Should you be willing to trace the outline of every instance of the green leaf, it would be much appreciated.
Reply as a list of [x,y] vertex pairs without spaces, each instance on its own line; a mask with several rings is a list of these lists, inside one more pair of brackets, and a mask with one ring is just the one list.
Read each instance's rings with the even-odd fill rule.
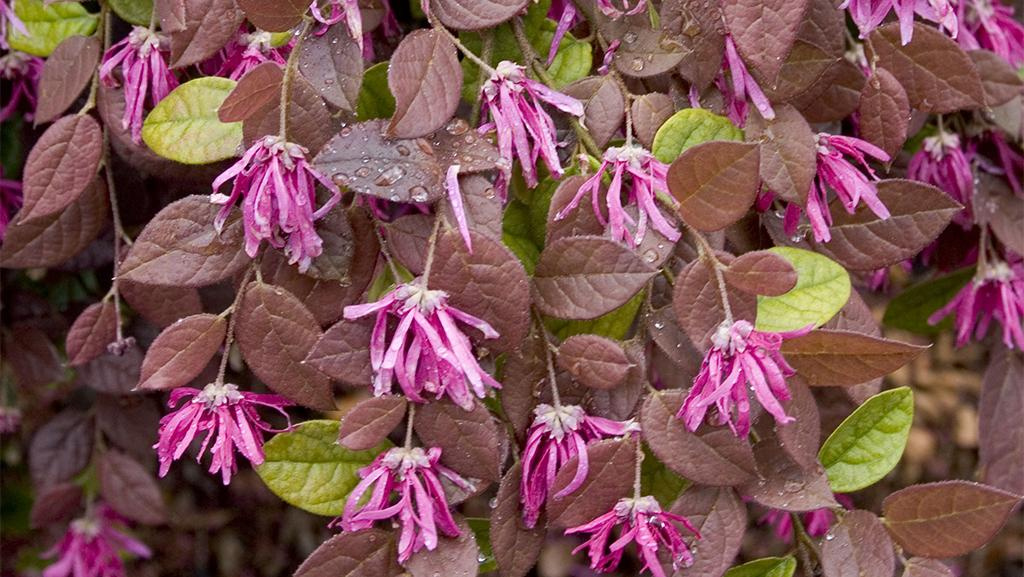
[[202,77],[178,86],[151,111],[145,120],[142,131],[143,140],[157,155],[186,164],[205,164],[234,157],[242,141],[242,122],[224,123],[219,120],[217,110],[237,83],[233,80],[216,77]]
[[714,114],[704,109],[690,108],[677,111],[658,130],[653,141],[652,152],[663,163],[671,163],[685,150],[695,145],[714,140],[742,141],[744,137],[743,131],[734,125],[728,118]]
[[669,469],[646,447],[644,447],[645,457],[642,463],[642,494],[647,495],[652,495],[664,508],[668,508],[691,483]]
[[755,560],[732,568],[726,572],[724,577],[792,577],[795,572],[797,564],[795,558],[791,556],[785,557],[772,557]]
[[624,340],[644,300],[645,291],[641,291],[620,307],[606,314],[591,320],[568,320],[545,317],[545,323],[552,332],[561,339],[580,334],[594,334],[607,337],[616,340]]
[[503,218],[502,225],[503,232],[502,237],[504,243],[521,261],[528,274],[532,275],[540,254],[540,248],[533,240],[530,206],[517,199],[513,199],[508,204]]
[[359,120],[384,119],[392,117],[395,112],[395,100],[390,91],[387,80],[388,68],[388,60],[376,64],[365,70],[356,106],[356,113]]
[[90,13],[79,4],[74,2],[56,3],[46,6],[42,0],[18,0],[14,5],[14,12],[25,25],[28,34],[22,34],[9,25],[7,38],[12,50],[16,50],[43,57],[47,56],[66,38],[77,35],[89,36],[95,31],[98,21],[98,15]]
[[488,572],[497,571],[497,564],[494,558],[490,537],[490,519],[486,518],[472,517],[466,518],[467,523],[474,534],[479,550],[478,563],[479,561],[479,573],[483,574]]
[[824,443],[819,453],[819,458],[826,471],[832,491],[839,493],[852,492],[872,485],[891,471],[900,460],[906,444],[914,413],[913,392],[906,386],[877,394],[869,399],[842,422]]
[[779,332],[796,330],[813,324],[816,328],[826,323],[846,304],[851,292],[851,283],[848,272],[840,265],[825,256],[806,250],[787,247],[775,247],[769,250],[789,261],[798,273],[797,284],[788,292],[777,297],[758,296],[756,327],[760,331]]
[[148,26],[151,18],[153,7],[153,0],[108,0],[109,5],[120,18],[132,24],[143,26]]
[[931,279],[908,288],[894,298],[887,306],[882,323],[889,327],[927,335],[936,334],[952,328],[953,314],[936,325],[929,324],[928,319],[931,315],[951,301],[955,296],[974,276],[976,268],[970,267],[939,278]]
[[340,423],[335,420],[311,420],[300,424],[290,431],[277,434],[264,445],[265,462],[255,469],[270,490],[290,504],[312,513],[327,516],[341,516],[348,495],[359,482],[358,470],[372,462],[378,454],[391,447],[391,443],[386,441],[374,449],[363,451],[350,451],[337,444]]

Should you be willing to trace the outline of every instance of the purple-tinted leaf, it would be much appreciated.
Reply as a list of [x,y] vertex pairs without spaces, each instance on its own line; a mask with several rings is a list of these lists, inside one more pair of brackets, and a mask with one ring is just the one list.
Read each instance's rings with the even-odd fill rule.
[[68,360],[69,366],[79,366],[94,359],[107,352],[107,345],[116,339],[116,327],[119,320],[116,315],[113,299],[105,299],[86,308],[76,319],[69,330],[66,342]]
[[760,157],[760,176],[765,186],[785,200],[803,205],[816,172],[817,158],[816,138],[807,122],[801,114],[789,105],[780,105],[775,107],[776,117],[770,121],[763,120],[758,114],[750,114],[746,131],[748,139],[759,142],[762,150]]
[[631,111],[633,122],[634,135],[639,142],[648,149],[652,147],[656,132],[674,112],[674,103],[668,95],[656,92],[643,95],[633,100]]
[[19,325],[13,327],[3,335],[3,360],[13,372],[17,383],[22,390],[40,389],[44,386],[64,378],[65,370],[56,348],[46,333],[36,327],[28,325]]
[[655,270],[629,249],[608,239],[591,236],[561,238],[544,249],[535,269],[533,292],[536,306],[542,313],[559,318],[574,319],[593,319],[612,311],[628,301],[656,274]]
[[[808,123],[838,122],[855,112],[859,105],[862,91],[866,82],[865,75],[858,66],[845,59],[839,59],[823,77],[830,80],[823,90],[809,90],[799,95],[792,102],[804,116]],[[819,86],[824,83],[819,81],[815,86]]]
[[509,355],[501,378],[502,388],[499,395],[503,411],[510,425],[517,435],[521,437],[533,418],[533,410],[540,395],[540,388],[546,384],[548,378],[545,361],[545,342],[538,336],[530,336],[519,350]]
[[636,460],[636,439],[626,438],[622,439],[609,439],[590,444],[587,448],[589,465],[587,475],[579,489],[561,499],[554,496],[569,484],[575,475],[579,457],[574,457],[558,471],[547,505],[547,513],[550,527],[570,527],[586,523],[611,510],[618,500],[631,494]]
[[490,538],[491,546],[500,577],[525,577],[534,566],[540,554],[546,533],[542,525],[533,529],[523,527],[521,510],[519,505],[522,464],[517,462],[502,479],[498,489],[495,503],[490,516]]
[[[496,148],[489,139],[481,136],[462,118],[454,117],[442,128],[422,139],[416,139],[415,143],[429,153],[435,154],[438,163],[446,172],[448,167],[455,164],[460,166],[460,176],[497,169],[502,160]],[[491,190],[483,196],[495,198],[496,192],[491,185]]]
[[720,70],[725,47],[724,42],[725,29],[720,0],[699,3],[683,0],[666,0],[662,6],[662,26],[666,31],[671,33],[673,42],[678,42],[686,55],[678,65],[679,74],[701,92],[709,86]]
[[644,392],[647,384],[647,365],[643,342],[636,339],[623,343],[623,350],[629,364],[623,384],[612,389],[597,389],[589,391],[590,397],[588,407],[591,413],[602,417],[617,420],[626,420],[634,416],[636,406]]
[[685,395],[682,391],[668,391],[647,396],[641,411],[641,421],[645,441],[658,458],[671,470],[684,477],[698,483],[715,486],[727,486],[738,485],[748,481],[755,475],[755,463],[751,448],[747,440],[735,437],[727,427],[716,427],[702,426],[695,434],[688,431],[684,423],[676,417]]
[[358,42],[352,38],[345,26],[331,26],[324,34],[311,33],[305,38],[299,58],[299,69],[303,75],[325,100],[336,107],[349,112],[355,111],[363,76],[364,68],[362,53]]
[[500,432],[489,412],[482,404],[475,404],[471,411],[467,411],[448,401],[438,401],[420,406],[416,412],[415,431],[424,445],[442,447],[441,462],[463,475],[491,482],[499,481]]
[[771,84],[777,76],[794,43],[808,5],[808,0],[724,0],[722,4],[725,21],[738,50],[745,62],[759,78],[763,82]]
[[818,329],[802,336],[784,340],[782,347],[783,356],[810,386],[843,386],[859,384],[889,374],[913,360],[927,347],[847,331]]
[[25,162],[23,182],[24,205],[17,215],[17,222],[22,223],[58,213],[80,197],[94,181],[102,153],[102,134],[99,124],[89,115],[71,115],[59,120],[46,130],[32,149]]
[[810,0],[807,5],[805,16],[796,36],[796,41],[781,67],[775,84],[761,84],[772,102],[783,102],[821,92],[831,83],[837,71],[836,65],[842,61],[845,48],[844,35],[845,22],[844,11],[838,10],[832,0]]
[[388,127],[388,134],[400,138],[414,138],[424,136],[444,126],[454,113],[459,101],[462,82],[462,73],[455,47],[447,36],[433,30],[417,30],[404,37],[388,64],[388,83],[396,102],[396,111]]
[[[465,216],[469,230],[499,241],[502,237],[503,202],[497,194],[494,185],[490,179],[480,174],[462,174],[461,169],[459,179]],[[450,197],[446,197],[441,204],[441,212],[445,220],[450,226],[456,224],[457,220],[450,201]]]
[[159,405],[147,396],[137,395],[118,396],[100,394],[95,405],[97,425],[110,443],[122,449],[141,462],[155,462],[155,452],[153,448],[157,440],[158,423],[162,415]]
[[[286,137],[288,141],[296,143],[306,148],[311,156],[321,149],[336,134],[341,122],[332,116],[319,92],[301,75],[294,75],[290,87],[286,124]],[[280,106],[278,99],[273,99],[271,106],[262,108],[243,122],[243,139],[246,147],[268,134],[279,134]]]
[[343,320],[332,326],[320,336],[307,355],[304,362],[334,380],[354,386],[368,386],[373,378],[369,350],[372,327],[371,322],[365,321],[352,322]]
[[757,194],[759,179],[760,148],[757,144],[723,141],[712,141],[692,147],[684,151],[669,167],[667,178],[668,188],[680,204],[678,211],[683,220],[692,227],[702,231],[712,231],[719,230],[735,222],[749,210]]
[[651,19],[645,12],[634,15],[627,15],[615,20],[610,20],[601,16],[600,33],[610,42],[620,39],[620,44],[615,52],[613,64],[620,73],[626,76],[644,78],[665,73],[675,68],[687,54],[671,29],[651,29]]
[[198,291],[189,287],[144,285],[137,283],[122,280],[119,284],[120,295],[131,307],[134,311],[141,315],[144,319],[161,328],[169,326],[179,319],[202,312],[202,304]]
[[587,177],[579,175],[574,175],[565,178],[560,182],[552,197],[548,213],[546,235],[548,244],[565,237],[576,236],[601,235],[604,231],[604,227],[597,218],[589,202],[581,202],[578,207],[570,211],[562,220],[556,220],[555,216],[574,198],[580,187],[587,181]]
[[272,62],[264,62],[248,72],[239,80],[235,87],[228,95],[218,110],[218,118],[222,123],[243,121],[268,109],[280,98],[281,85],[284,74],[279,64]]
[[381,443],[404,418],[408,403],[404,397],[388,395],[364,400],[355,405],[342,419],[338,439],[339,444],[351,450],[366,450],[374,447]]
[[336,535],[323,543],[305,560],[295,573],[295,577],[393,577],[402,573],[401,568],[397,563],[397,550],[393,532],[372,528],[355,532],[346,532]]
[[393,257],[415,275],[421,275],[424,268],[427,250],[429,246],[429,239],[434,227],[434,216],[426,214],[408,214],[400,217],[391,222],[384,225],[388,244]]
[[[816,399],[811,391],[798,375],[787,380],[792,399],[781,403],[787,415],[794,417],[795,421],[782,426],[771,425],[774,429],[773,434],[778,438],[779,444],[788,457],[801,467],[808,468],[815,466],[821,439],[821,421]],[[768,419],[762,419],[765,426],[769,425]]]
[[[354,303],[361,295],[363,284],[358,289],[354,288],[355,283],[345,285],[337,281],[321,280],[299,273],[296,266],[288,264],[288,257],[278,250],[268,250],[262,255],[261,268],[266,281],[289,291],[305,304],[321,326],[329,325],[342,317],[344,306]],[[358,290],[359,294],[351,294]]]
[[830,538],[826,538],[821,547],[821,562],[825,577],[862,577],[870,575],[891,577],[895,569],[895,556],[893,550],[893,544],[882,523],[873,513],[862,510],[854,510],[845,514],[841,522],[829,532]]
[[223,316],[208,314],[199,314],[182,319],[165,329],[156,339],[148,349],[142,367],[138,388],[146,390],[167,390],[186,385],[199,375],[220,349],[226,333],[227,321]]
[[236,5],[236,0],[184,0],[184,29],[171,33],[171,65],[176,68],[181,68],[198,63],[214,55],[236,35],[246,15]]
[[848,268],[854,270],[873,270],[900,262],[915,255],[937,238],[962,207],[938,188],[916,181],[895,179],[878,182],[878,198],[891,212],[890,218],[881,219],[864,204],[852,215],[836,204],[832,205],[833,224],[830,228],[833,240],[823,244],[813,243],[817,250]]
[[160,27],[162,31],[169,33],[181,31],[185,29],[185,0],[154,0],[154,11],[160,22]]
[[241,352],[251,370],[272,389],[298,403],[319,410],[332,410],[335,406],[332,389],[328,378],[303,361],[323,333],[315,319],[306,307],[290,293],[279,287],[255,282],[246,287],[237,316],[236,338]]
[[758,503],[771,508],[794,512],[804,512],[826,507],[837,507],[838,503],[834,499],[824,468],[817,461],[808,467],[801,466],[789,457],[776,438],[769,437],[756,444],[754,448],[754,455],[756,460],[758,479],[747,483],[740,488],[740,492]]
[[115,395],[122,395],[131,393],[139,381],[140,371],[143,361],[143,354],[137,346],[130,346],[121,355],[111,354],[104,354],[77,368],[77,383],[86,385],[99,392]]
[[1020,474],[1024,467],[1024,418],[1024,387],[1020,387],[1024,379],[1024,360],[1020,352],[1001,348],[992,358],[983,378],[979,406],[979,457],[983,480],[989,484],[1019,495],[1024,494],[1024,477]]
[[[501,335],[496,339],[483,341],[484,346],[500,351],[509,351],[520,347],[529,327],[529,307],[530,299],[528,278],[520,261],[499,241],[471,231],[473,251],[469,253],[460,235],[455,232],[444,233],[438,240],[429,288],[447,291],[451,305],[488,322]],[[468,332],[472,337],[479,333],[469,328]]]
[[945,558],[963,555],[981,547],[991,540],[1002,527],[1021,498],[1008,492],[978,483],[957,480],[916,485],[896,491],[885,498],[882,505],[885,525],[894,539],[908,554],[933,558]]
[[39,80],[38,95],[34,121],[38,124],[49,122],[65,112],[74,102],[92,79],[100,54],[100,40],[98,36],[71,36],[59,44],[46,60]]
[[797,274],[791,263],[783,258],[773,253],[766,251],[756,251],[742,255],[732,262],[723,273],[725,281],[736,288],[748,294],[774,296],[784,294],[793,288],[797,281]]
[[912,557],[906,563],[904,569],[903,577],[953,577],[956,575],[952,569],[940,561],[936,560],[917,557]]
[[859,115],[861,137],[879,147],[893,157],[901,150],[906,139],[910,118],[910,104],[905,90],[896,77],[883,68],[876,68],[861,92],[858,111]]
[[41,528],[47,525],[61,523],[70,519],[75,515],[82,503],[83,492],[80,486],[71,482],[67,482],[46,487],[39,491],[33,502],[30,514],[30,527],[35,528]]
[[184,198],[168,205],[152,219],[136,240],[120,268],[120,278],[145,284],[195,287],[213,284],[230,277],[243,269],[250,261],[242,248],[243,226],[240,211],[233,210],[219,235],[214,228],[213,221],[220,207],[210,203],[208,197],[196,195]]
[[625,99],[618,85],[610,76],[596,77],[591,76],[581,79],[564,88],[564,93],[577,99],[584,103],[584,120],[587,128],[590,132],[598,146],[605,146],[619,130],[625,118]]
[[1020,198],[1010,189],[1008,182],[1004,179],[983,172],[978,175],[975,196],[972,200],[976,221],[980,223],[987,223],[996,238],[1011,250],[1019,254],[1024,252],[1024,227],[1019,226],[1024,220],[1024,203],[1020,202]]
[[986,106],[995,107],[1007,103],[1020,94],[1024,81],[1017,74],[1016,70],[1002,57],[987,50],[973,50],[967,53],[979,74],[982,82]]
[[94,423],[92,417],[85,413],[71,409],[66,409],[47,422],[34,433],[28,450],[29,470],[34,483],[38,488],[68,481],[87,466],[91,457],[94,440]]
[[456,520],[460,533],[458,538],[439,537],[437,547],[432,551],[424,548],[412,555],[405,567],[412,577],[434,577],[442,574],[448,577],[477,577],[479,569],[479,551],[473,531],[465,521],[457,516]]
[[747,522],[746,509],[742,502],[732,488],[693,486],[684,492],[671,506],[670,511],[686,517],[698,530],[701,536],[699,540],[688,534],[683,535],[695,556],[694,564],[686,570],[691,574],[706,577],[721,577],[731,566],[740,548]]
[[980,77],[969,56],[952,40],[934,28],[919,22],[914,24],[914,41],[903,46],[899,24],[894,22],[879,27],[868,36],[865,46],[868,60],[876,60],[878,65],[893,74],[904,86],[911,105],[918,110],[935,114],[944,114],[963,109],[978,108],[984,105],[984,94]]
[[432,11],[440,20],[446,26],[460,30],[476,30],[493,27],[506,21],[518,14],[525,8],[529,0],[434,0],[430,5]]
[[[709,348],[711,335],[725,319],[724,309],[722,305],[720,291],[714,276],[706,263],[699,259],[687,265],[677,278],[673,294],[673,306],[679,326],[686,334],[699,352]],[[753,322],[756,316],[757,301],[755,296],[736,290],[728,290],[732,287],[727,285],[727,294],[734,316]],[[726,264],[731,264],[732,256],[718,256]]]
[[167,512],[160,490],[154,477],[147,469],[128,456],[115,450],[108,450],[101,456],[97,467],[100,486],[100,493],[104,500],[119,513],[136,522],[147,525],[159,525],[167,521]]
[[624,382],[630,366],[630,362],[621,346],[613,340],[596,335],[583,334],[570,337],[559,346],[557,358],[558,366],[571,374],[575,380],[589,387],[599,389],[608,389],[616,387]]
[[236,0],[239,8],[243,11],[246,18],[257,27],[268,32],[284,32],[288,31],[300,23],[303,17],[310,8],[310,3],[305,0]]

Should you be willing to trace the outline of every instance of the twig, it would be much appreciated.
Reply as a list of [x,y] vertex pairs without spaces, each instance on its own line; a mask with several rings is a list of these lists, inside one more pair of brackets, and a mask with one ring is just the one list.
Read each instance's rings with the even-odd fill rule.
[[258,271],[259,263],[253,263],[246,271],[239,286],[238,291],[232,304],[229,308],[230,314],[224,345],[224,349],[215,382],[218,386],[223,384],[231,348],[233,344],[235,335],[235,327],[238,311],[240,307],[250,278],[254,270]]
[[279,137],[283,140],[287,141],[287,118],[290,101],[291,86],[294,76],[301,47],[311,26],[312,20],[307,18],[299,32],[297,39],[293,47],[286,64],[282,81],[279,116]]

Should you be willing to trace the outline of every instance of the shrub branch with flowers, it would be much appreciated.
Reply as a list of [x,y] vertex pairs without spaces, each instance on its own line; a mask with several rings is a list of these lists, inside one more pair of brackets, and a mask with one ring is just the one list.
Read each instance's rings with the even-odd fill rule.
[[[568,541],[575,556],[563,573],[709,577],[954,575],[1001,530],[1023,497],[1024,330],[1024,26],[1010,4],[994,0],[596,0],[313,0],[101,0],[94,2],[2,1],[0,229],[4,290],[0,422],[8,487],[26,487],[29,544],[5,537],[4,548],[28,575],[89,577],[202,571],[172,560],[172,541],[228,531],[230,517],[269,528],[318,515],[297,560],[258,570],[270,576],[531,575],[544,550]],[[903,456],[914,415],[914,390],[881,380],[926,352],[927,337],[952,329],[958,347],[981,342],[987,362],[982,391],[977,475],[878,491]],[[292,508],[281,520],[227,507],[228,520],[200,516],[204,500],[234,499],[240,492]],[[775,547],[742,545],[762,525],[771,526]],[[4,524],[13,522],[20,493],[4,490]]]

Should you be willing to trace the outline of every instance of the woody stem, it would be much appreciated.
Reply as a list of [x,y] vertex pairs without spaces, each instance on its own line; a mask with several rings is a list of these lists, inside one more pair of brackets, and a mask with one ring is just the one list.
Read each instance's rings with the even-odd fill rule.
[[400,278],[400,274],[388,247],[387,242],[380,230],[380,227],[375,225],[374,230],[381,252],[383,255],[396,284]]
[[216,385],[222,385],[224,381],[226,370],[231,348],[233,344],[235,335],[235,327],[237,315],[239,309],[250,278],[258,264],[254,263],[246,271],[240,284],[234,300],[229,310],[230,314],[228,325],[226,333],[223,352],[215,381]]
[[428,282],[434,258],[436,246],[440,228],[441,218],[441,214],[435,214],[434,226],[428,241],[428,249],[425,261],[423,273],[421,277],[421,283],[424,288],[428,287]]
[[645,457],[642,447],[642,442],[638,437],[636,440],[635,456],[634,485],[634,499],[639,499],[642,495],[642,463]]
[[409,406],[406,431],[404,445],[404,449],[411,449],[412,445],[412,440],[414,428],[414,424],[416,405],[410,402]]
[[290,100],[291,87],[297,65],[300,49],[311,26],[312,20],[306,19],[298,34],[297,39],[287,60],[281,86],[281,91],[279,115],[279,136],[281,140],[287,140],[287,116]]
[[552,343],[539,313],[534,308],[534,318],[537,329],[544,341],[545,356],[548,375],[548,380],[551,393],[553,406],[557,409],[561,408],[560,397],[557,384],[557,377],[554,365],[554,358],[553,354],[556,349]]
[[729,325],[733,325],[734,319],[728,295],[723,272],[725,265],[714,255],[714,250],[701,233],[689,226],[683,223],[696,242],[699,256],[713,272],[720,299],[725,315],[725,320]]
[[469,49],[440,22],[432,12],[428,10],[426,14],[428,21],[433,29],[439,32],[448,38],[459,51],[469,60],[475,64],[489,75],[492,75],[496,73],[495,69]]

